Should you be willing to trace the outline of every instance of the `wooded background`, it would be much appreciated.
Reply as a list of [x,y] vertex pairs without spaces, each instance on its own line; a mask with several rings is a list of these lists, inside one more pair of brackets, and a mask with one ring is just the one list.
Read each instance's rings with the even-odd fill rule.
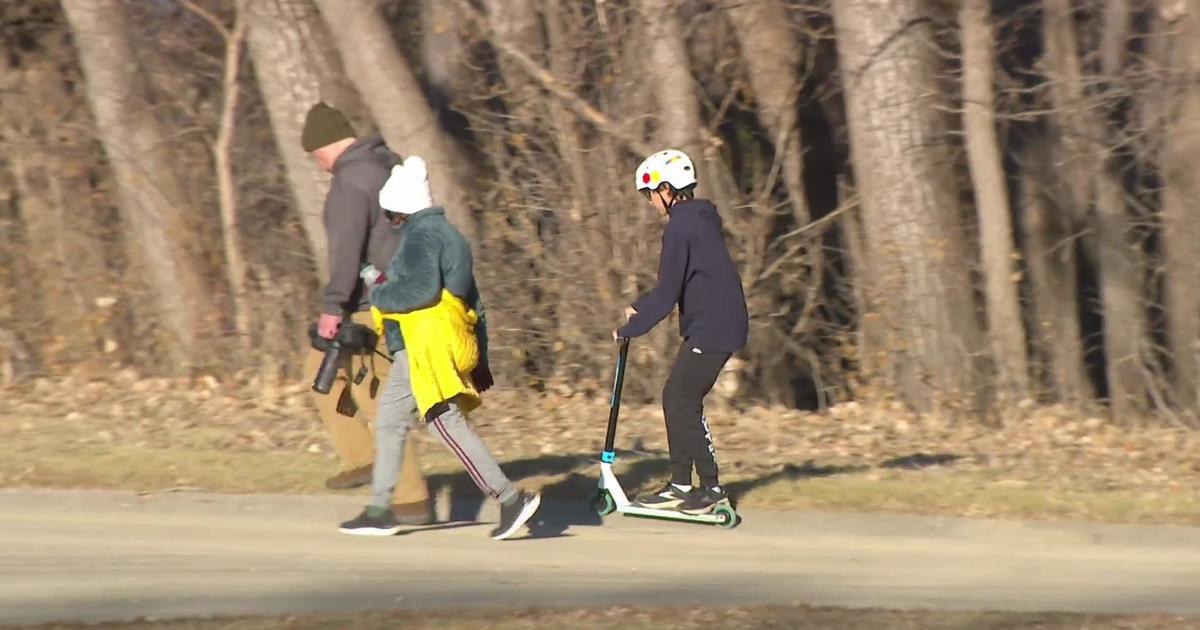
[[[363,134],[379,130],[398,154],[421,154],[430,164],[435,195],[474,242],[500,384],[551,392],[605,388],[613,353],[609,335],[625,305],[653,283],[661,224],[633,189],[633,168],[650,151],[670,146],[687,151],[699,166],[700,194],[718,203],[751,305],[751,343],[732,364],[723,391],[740,400],[818,408],[846,400],[892,399],[919,410],[993,411],[1033,402],[1106,407],[1123,423],[1153,418],[1196,425],[1200,380],[1200,0],[825,0],[7,0],[0,13],[0,382],[71,371],[99,375],[118,367],[156,374],[259,380],[295,379],[326,266],[321,206],[328,179],[299,147],[300,126],[307,108],[321,98],[349,113]],[[677,342],[673,321],[637,346],[634,396],[654,393]]]

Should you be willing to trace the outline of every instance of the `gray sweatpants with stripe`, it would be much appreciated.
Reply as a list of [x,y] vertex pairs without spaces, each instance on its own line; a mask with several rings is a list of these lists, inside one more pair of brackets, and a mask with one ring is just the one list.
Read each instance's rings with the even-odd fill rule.
[[[373,469],[371,506],[386,507],[391,505],[393,488],[396,484],[409,431],[420,419],[410,380],[407,352],[394,353],[394,361],[378,407],[375,432],[375,459]],[[474,482],[484,494],[505,503],[516,497],[518,490],[502,471],[487,447],[472,430],[458,405],[451,402],[445,412],[427,424],[429,430],[456,455]]]

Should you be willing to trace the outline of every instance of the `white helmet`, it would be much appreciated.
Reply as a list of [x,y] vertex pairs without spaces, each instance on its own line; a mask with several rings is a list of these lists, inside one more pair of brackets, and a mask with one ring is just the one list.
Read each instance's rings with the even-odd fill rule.
[[638,190],[655,190],[664,181],[677,190],[684,189],[697,183],[693,162],[683,151],[668,149],[653,154],[644,160],[638,167],[636,173],[636,186]]

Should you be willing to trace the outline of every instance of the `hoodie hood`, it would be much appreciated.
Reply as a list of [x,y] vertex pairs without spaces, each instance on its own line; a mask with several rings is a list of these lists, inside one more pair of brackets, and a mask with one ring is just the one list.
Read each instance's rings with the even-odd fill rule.
[[686,212],[691,214],[702,221],[714,225],[718,230],[722,229],[723,222],[717,209],[713,203],[706,199],[692,199],[677,203],[670,209],[669,214],[674,215],[678,213]]
[[376,135],[358,139],[349,146],[335,162],[334,167],[335,174],[339,171],[356,162],[366,161],[379,165],[386,169],[399,161],[396,155],[389,149],[381,136]]

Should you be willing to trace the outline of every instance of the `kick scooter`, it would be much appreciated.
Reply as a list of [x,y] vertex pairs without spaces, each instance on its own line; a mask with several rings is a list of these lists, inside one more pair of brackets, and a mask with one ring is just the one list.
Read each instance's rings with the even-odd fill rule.
[[726,529],[731,529],[739,524],[741,519],[731,505],[719,505],[711,513],[695,515],[687,514],[674,509],[658,509],[634,505],[625,494],[613,470],[616,459],[614,445],[624,377],[629,347],[629,339],[621,338],[612,394],[605,446],[600,458],[600,474],[598,491],[591,501],[591,507],[602,517],[616,512],[624,515],[711,524]]

